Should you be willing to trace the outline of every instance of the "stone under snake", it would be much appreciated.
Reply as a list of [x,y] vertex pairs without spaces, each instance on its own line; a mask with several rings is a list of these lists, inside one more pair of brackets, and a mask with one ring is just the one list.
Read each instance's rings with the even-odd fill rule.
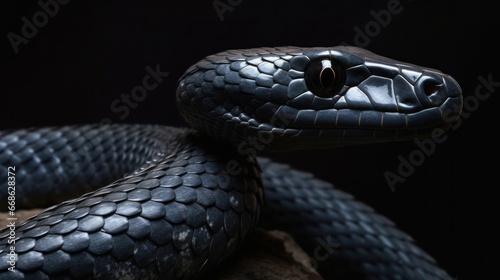
[[192,279],[201,277],[233,255],[257,223],[289,232],[311,256],[322,242],[338,244],[325,260],[318,262],[318,270],[325,279],[452,279],[449,275],[405,233],[393,223],[353,197],[308,173],[256,156],[261,151],[331,148],[346,145],[406,140],[435,136],[436,131],[445,131],[459,116],[462,106],[461,87],[450,76],[439,71],[386,58],[356,47],[340,46],[327,48],[278,47],[227,51],[206,57],[188,69],[179,81],[176,98],[179,109],[190,128],[177,128],[158,125],[116,124],[95,124],[0,131],[0,163],[2,167],[0,201],[1,211],[7,211],[9,191],[5,169],[15,165],[16,178],[15,198],[17,208],[42,207],[58,203],[12,229],[6,228],[0,231],[0,279]]

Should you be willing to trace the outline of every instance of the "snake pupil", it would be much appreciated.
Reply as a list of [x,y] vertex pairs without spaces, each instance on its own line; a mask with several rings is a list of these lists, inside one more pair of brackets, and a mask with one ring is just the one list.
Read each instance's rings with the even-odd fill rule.
[[316,95],[325,98],[332,97],[336,94],[342,83],[340,79],[341,75],[340,68],[329,60],[324,59],[326,60],[314,61],[307,68],[305,73],[306,83],[310,91]]
[[326,68],[322,70],[320,74],[320,82],[322,87],[326,89],[327,89],[333,85],[335,80],[335,73],[333,69],[331,68]]

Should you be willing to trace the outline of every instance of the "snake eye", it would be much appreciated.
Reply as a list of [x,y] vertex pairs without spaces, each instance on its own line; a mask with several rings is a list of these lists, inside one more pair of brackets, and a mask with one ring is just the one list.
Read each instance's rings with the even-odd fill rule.
[[342,77],[339,65],[332,64],[330,60],[312,61],[305,71],[305,75],[306,83],[310,91],[316,95],[320,97],[331,97],[335,95],[338,91],[342,85]]

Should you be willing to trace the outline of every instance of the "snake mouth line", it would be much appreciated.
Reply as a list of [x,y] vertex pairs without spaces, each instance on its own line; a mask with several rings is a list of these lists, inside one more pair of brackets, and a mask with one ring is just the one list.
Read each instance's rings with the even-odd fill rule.
[[460,110],[456,111],[457,105],[461,105],[461,98],[450,98],[440,107],[436,107],[409,114],[393,112],[366,111],[348,109],[315,111],[311,110],[304,110],[292,115],[298,117],[289,120],[282,117],[291,112],[277,111],[271,123],[262,123],[243,114],[239,115],[226,113],[219,117],[215,117],[210,114],[206,114],[202,117],[194,114],[186,114],[186,118],[193,124],[203,124],[203,120],[207,118],[214,118],[212,125],[216,128],[207,132],[213,137],[219,137],[223,140],[232,144],[248,142],[255,137],[263,139],[267,151],[287,149],[296,149],[327,148],[356,144],[411,140],[418,138],[434,137],[442,133],[452,125],[458,117]]
[[[347,142],[352,140],[357,143],[355,140],[360,140],[378,142],[381,140],[402,140],[418,138],[434,137],[439,135],[449,129],[452,124],[449,123],[431,127],[418,129],[379,129],[341,128],[319,129],[282,129],[276,128],[267,132],[276,136],[291,137],[301,137],[308,138],[307,142],[312,140],[309,138],[317,138],[320,142],[324,141],[329,143],[338,141],[341,142]],[[261,133],[267,133],[262,130]]]
[[[266,145],[265,150],[270,152],[285,150],[322,149],[329,149],[338,147],[362,144],[382,143],[398,141],[407,141],[422,138],[431,138],[438,137],[444,133],[451,127],[451,123],[444,124],[431,127],[418,129],[377,129],[341,128],[319,129],[283,129],[275,128],[270,131],[259,131],[257,134],[257,139],[263,139]],[[246,143],[256,135],[248,135],[240,142]]]
[[394,111],[366,110],[351,109],[347,108],[338,110],[334,109],[314,110],[309,109],[303,110],[294,109],[287,106],[280,106],[270,119],[269,126],[265,125],[260,126],[259,128],[269,130],[274,127],[296,129],[344,129],[348,128],[357,129],[401,130],[422,129],[439,126],[454,122],[458,119],[462,102],[461,97],[449,97],[441,106],[424,109],[414,112],[407,113]]

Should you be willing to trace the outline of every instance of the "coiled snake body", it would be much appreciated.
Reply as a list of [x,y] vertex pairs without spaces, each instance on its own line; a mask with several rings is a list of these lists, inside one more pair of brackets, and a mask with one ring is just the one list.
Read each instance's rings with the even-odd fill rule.
[[[305,250],[312,254],[320,241],[339,245],[318,268],[326,279],[450,279],[428,254],[417,247],[411,237],[397,229],[394,224],[354,198],[309,174],[255,156],[256,152],[333,147],[352,144],[403,140],[431,136],[448,128],[460,114],[462,100],[460,87],[451,77],[438,71],[385,58],[359,48],[342,46],[330,48],[263,48],[227,51],[207,57],[188,69],[179,82],[177,101],[182,115],[193,128],[177,128],[154,125],[84,125],[4,131],[0,133],[0,164],[5,171],[8,166],[16,166],[16,207],[37,207],[69,199],[16,226],[14,233],[7,227],[0,232],[0,279],[193,279],[219,265],[235,251],[260,219],[292,234]],[[7,176],[1,173],[0,207],[7,210]],[[89,192],[77,199],[70,199],[81,192]]]

